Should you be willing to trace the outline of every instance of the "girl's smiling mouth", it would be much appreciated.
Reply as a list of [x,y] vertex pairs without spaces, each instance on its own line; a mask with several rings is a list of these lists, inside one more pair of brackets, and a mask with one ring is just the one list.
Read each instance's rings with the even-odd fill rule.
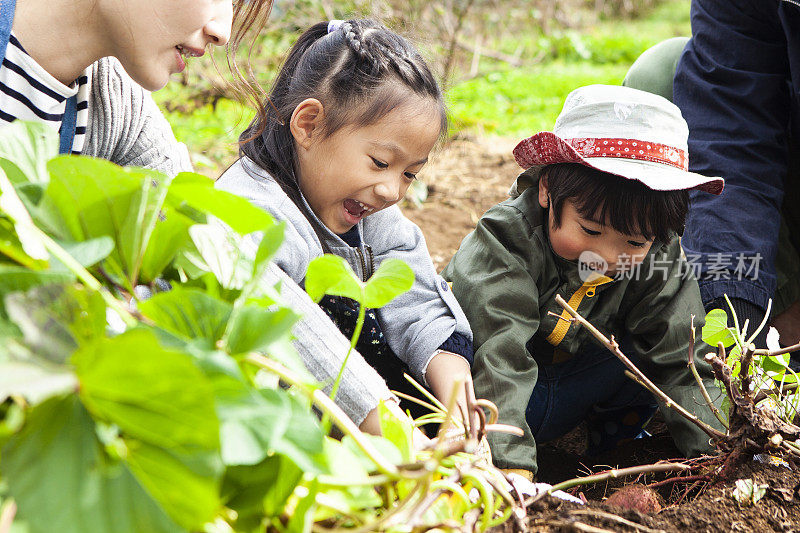
[[361,219],[375,211],[375,208],[358,200],[349,198],[343,201],[343,207],[346,221],[350,224],[353,225],[357,224]]

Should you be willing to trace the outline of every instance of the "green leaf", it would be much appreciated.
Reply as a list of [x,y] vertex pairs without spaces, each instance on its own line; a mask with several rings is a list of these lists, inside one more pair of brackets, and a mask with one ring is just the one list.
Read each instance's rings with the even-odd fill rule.
[[213,383],[216,411],[221,422],[220,433],[222,459],[225,465],[252,465],[258,463],[275,451],[275,443],[284,436],[289,426],[287,412],[291,410],[288,394],[283,391],[278,394],[264,395],[247,382],[235,359],[221,352],[204,353],[197,363]]
[[45,261],[48,257],[48,253],[30,214],[15,190],[5,173],[0,172],[0,213],[8,216],[13,223],[17,238],[26,254],[33,259]]
[[232,305],[209,295],[197,288],[187,288],[177,285],[172,290],[158,293],[151,298],[137,304],[140,312],[158,326],[174,334],[187,340],[200,339],[204,340],[208,348],[213,348],[218,340],[222,338],[232,309]]
[[98,338],[104,337],[106,325],[106,306],[100,295],[81,286],[67,285],[46,285],[34,288],[24,293],[20,292],[9,295],[5,298],[5,306],[11,320],[18,326],[24,337],[25,344],[38,356],[61,365],[78,347]]
[[777,356],[765,356],[761,358],[761,366],[772,378],[774,374],[785,372],[789,364],[790,356],[789,353]]
[[[398,465],[403,463],[403,458],[402,454],[395,444],[384,438],[368,434],[365,434],[361,436],[370,442],[375,449],[392,464]],[[375,466],[369,458],[365,456],[353,439],[349,435],[342,438],[342,444],[346,446],[359,458],[366,469],[370,471],[375,471]]]
[[0,299],[11,293],[22,291],[26,291],[36,286],[52,284],[60,284],[72,281],[76,278],[71,273],[52,271],[35,271],[24,267],[0,265]]
[[282,338],[289,336],[293,325],[299,318],[297,314],[287,308],[283,308],[276,310],[271,310],[255,305],[245,305],[233,318],[234,322],[230,327],[230,333],[226,340],[227,349],[232,354],[246,353],[252,351],[269,352],[271,345]]
[[267,229],[262,233],[255,257],[253,275],[259,275],[264,264],[271,259],[278,250],[284,239],[286,224],[284,220]]
[[246,199],[237,195],[214,188],[214,181],[207,177],[193,173],[179,173],[170,185],[167,200],[171,205],[177,206],[184,203],[204,213],[210,214],[224,222],[241,235],[269,228],[275,224],[273,217],[265,210],[255,206]]
[[41,122],[31,122],[18,120],[0,127],[0,166],[14,185],[23,184],[27,182],[44,183],[48,181],[47,161],[58,154],[58,134],[48,125]]
[[[289,400],[289,408],[281,413],[288,418],[288,427],[283,437],[272,443],[275,452],[287,456],[305,472],[313,474],[327,471],[327,461],[323,453],[323,445],[324,437],[317,418],[307,403],[302,403],[292,395],[288,395]],[[284,391],[270,390],[260,390],[266,400],[274,402],[277,394],[284,394]]]
[[74,373],[66,369],[50,368],[28,361],[5,361],[0,363],[0,403],[4,402],[7,398],[13,395],[23,396],[30,404],[36,404],[52,396],[76,390],[78,382]]
[[415,277],[411,268],[404,261],[397,259],[387,259],[381,263],[378,269],[367,282],[364,290],[365,296],[363,305],[369,308],[376,309],[384,306],[398,296],[406,292],[412,287]]
[[142,442],[126,440],[128,451],[126,459],[131,471],[151,496],[157,500],[175,521],[185,528],[194,531],[199,530],[205,522],[212,520],[219,507],[218,489],[219,485],[220,465],[208,459],[207,455],[199,454],[195,457],[184,454],[175,454],[168,450]]
[[[113,252],[115,245],[113,239],[107,236],[100,237],[80,242],[55,241],[81,265],[88,268],[103,260]],[[71,273],[71,271],[56,258],[51,258],[51,270],[59,272],[66,272]]]
[[281,515],[289,498],[302,478],[303,472],[286,457],[277,454],[264,459],[261,463],[251,466],[240,466],[230,467],[226,470],[222,492],[225,499],[225,505],[237,512],[236,531],[255,531],[264,517],[276,517]]
[[136,284],[145,252],[155,227],[166,192],[167,177],[153,170],[120,167],[104,160],[77,156],[61,156],[49,161],[48,166],[51,177],[49,185],[37,211],[37,218],[55,235],[67,240],[83,241],[102,236],[112,237],[117,247],[104,263],[105,271],[119,282],[125,281],[131,286]]
[[702,328],[702,340],[713,347],[717,346],[720,341],[726,348],[734,344],[735,340],[733,335],[727,325],[727,313],[721,309],[713,309],[706,315],[705,324]]
[[144,531],[156,533],[170,533],[182,531],[142,487],[124,463],[112,463],[103,454],[95,433],[92,419],[74,395],[50,399],[32,409],[22,431],[10,439],[3,448],[0,475],[8,482],[10,491],[18,506],[18,518],[28,522],[31,533],[79,533],[94,532],[139,533]]
[[363,284],[358,278],[346,260],[338,256],[329,253],[310,261],[306,275],[305,284],[306,291],[314,302],[319,302],[325,294],[348,297],[360,303],[364,300]]
[[219,457],[219,427],[215,411],[212,385],[187,354],[165,349],[159,344],[151,331],[136,328],[111,339],[104,339],[77,351],[72,358],[80,383],[80,397],[87,409],[98,419],[114,424],[120,428],[129,451],[127,459],[134,475],[159,502],[174,520],[188,529],[198,529],[205,521],[210,520],[217,508],[216,491],[222,466]]
[[170,263],[190,241],[189,229],[194,223],[191,219],[174,210],[170,210],[165,213],[164,218],[157,222],[142,258],[140,282],[150,282],[161,275],[163,271]]
[[307,494],[299,500],[296,507],[290,517],[286,527],[287,533],[310,533],[313,523],[314,510],[316,509],[316,497],[319,492],[319,486],[317,480],[313,479],[307,488]]
[[[370,472],[362,463],[359,457],[351,449],[335,439],[325,438],[325,451],[330,467],[330,475],[344,483],[351,483],[351,486],[340,489],[329,488],[324,491],[327,500],[337,502],[339,509],[348,509],[352,512],[381,505],[381,499],[373,487],[364,483]],[[318,513],[316,517],[317,521],[325,518]]]
[[22,266],[36,270],[41,270],[47,267],[47,262],[43,259],[35,259],[28,255],[25,251],[12,222],[7,217],[0,217],[0,253],[10,260]]
[[199,450],[213,451],[219,449],[219,427],[214,406],[212,385],[186,354],[162,348],[152,332],[136,328],[111,339],[104,339],[78,350],[72,357],[81,386],[80,393],[81,399],[94,416],[118,425],[126,435],[173,450],[193,453]]
[[402,419],[396,416],[394,412],[388,409],[382,400],[378,407],[379,411],[381,432],[384,437],[395,445],[400,451],[403,462],[410,462],[413,460],[414,452],[412,440],[414,426],[410,419],[406,418]]
[[201,257],[200,261],[187,254],[187,259],[193,260],[196,267],[208,272],[212,272],[222,287],[228,289],[241,289],[251,279],[253,270],[253,259],[244,254],[242,238],[229,229],[217,224],[195,224],[189,231],[193,242]]

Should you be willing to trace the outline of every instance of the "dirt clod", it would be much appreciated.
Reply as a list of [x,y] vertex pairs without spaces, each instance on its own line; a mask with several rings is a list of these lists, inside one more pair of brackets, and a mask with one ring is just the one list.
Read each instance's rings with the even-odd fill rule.
[[653,490],[638,484],[633,484],[622,487],[613,493],[605,502],[607,505],[637,511],[646,514],[651,514],[658,513],[663,507],[661,496]]

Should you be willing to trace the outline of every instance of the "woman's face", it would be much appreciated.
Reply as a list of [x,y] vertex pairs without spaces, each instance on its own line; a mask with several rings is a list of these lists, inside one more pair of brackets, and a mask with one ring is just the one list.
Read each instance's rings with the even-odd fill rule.
[[118,58],[129,75],[146,89],[153,91],[162,88],[168,81],[170,75],[183,71],[186,58],[202,56],[208,44],[222,46],[227,43],[231,32],[233,6],[231,0],[108,0],[105,19],[112,55]]

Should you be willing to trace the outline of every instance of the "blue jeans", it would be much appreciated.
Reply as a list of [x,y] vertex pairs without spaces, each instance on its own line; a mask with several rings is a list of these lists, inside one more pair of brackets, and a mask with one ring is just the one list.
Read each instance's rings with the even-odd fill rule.
[[[592,443],[595,448],[610,448],[622,439],[635,437],[657,409],[656,401],[652,394],[640,385],[624,375],[625,367],[613,353],[598,344],[593,344],[590,348],[562,363],[539,366],[539,376],[526,411],[526,420],[537,442],[544,442],[563,436],[587,419],[590,424],[590,438],[595,441],[597,436],[592,432],[600,432],[600,440]],[[627,354],[624,341],[621,350],[636,364],[637,359]]]

